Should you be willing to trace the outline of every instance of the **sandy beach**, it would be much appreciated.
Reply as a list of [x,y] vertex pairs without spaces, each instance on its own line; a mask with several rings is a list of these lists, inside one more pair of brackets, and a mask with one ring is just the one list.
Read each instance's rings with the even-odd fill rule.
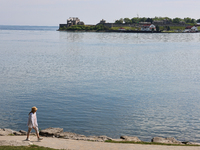
[[43,137],[45,138],[41,141],[37,141],[37,137],[35,136],[31,136],[30,138],[32,139],[29,141],[25,141],[26,137],[27,136],[0,136],[0,145],[14,145],[21,146],[19,145],[27,146],[31,144],[58,149],[77,150],[200,150],[200,147],[198,146],[169,146],[155,145],[151,145],[131,144],[111,143],[99,142],[81,141],[77,140],[63,139],[59,138]]

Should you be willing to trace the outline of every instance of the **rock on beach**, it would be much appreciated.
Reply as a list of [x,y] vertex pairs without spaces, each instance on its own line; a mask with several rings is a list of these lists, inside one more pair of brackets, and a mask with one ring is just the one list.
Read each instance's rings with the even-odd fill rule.
[[21,135],[21,133],[17,131],[15,131],[11,129],[7,129],[3,128],[4,129],[0,129],[0,136],[3,136],[14,135],[12,134],[17,135]]
[[91,136],[87,137],[87,136],[74,133],[68,132],[63,132],[63,128],[48,128],[40,131],[40,135],[50,137],[54,137],[68,139],[77,140],[92,141],[102,142],[108,140],[112,140],[112,138],[105,136]]
[[[0,127],[0,136],[4,136],[15,135],[21,136],[22,135],[27,135],[27,132],[23,130],[17,131],[10,129],[3,128],[2,130]],[[33,132],[31,132],[30,135],[37,135]]]
[[141,140],[137,137],[123,136],[121,136],[120,139],[123,139],[125,141],[130,141],[137,142],[141,142]]
[[0,136],[6,136],[10,134],[13,134],[13,130],[7,129],[0,129]]
[[150,141],[153,142],[159,143],[172,144],[183,144],[183,143],[179,141],[172,137],[163,138],[161,137],[155,137]]
[[[113,139],[104,135],[100,136],[87,136],[74,133],[70,132],[63,132],[63,128],[53,128],[51,127],[40,131],[40,136],[53,137],[66,139],[77,140],[90,141],[101,142],[105,142],[106,140],[119,141],[127,141],[138,142],[142,142],[138,137],[132,136],[134,137],[128,136],[121,136],[120,139]],[[151,139],[151,142],[168,144],[172,144],[189,145],[200,145],[200,143],[188,142],[183,142],[179,141],[172,137],[162,138],[164,137],[153,137],[155,138]],[[26,131],[20,130],[19,132],[11,129],[1,129],[0,127],[0,136],[19,135],[26,135],[27,133]],[[19,143],[19,141],[0,141],[1,142],[0,145],[7,145],[5,144],[12,145],[20,145],[27,144],[27,142],[23,143]],[[32,132],[31,135],[36,135],[36,134]],[[29,144],[30,146],[30,143]]]
[[63,132],[63,128],[53,128],[51,127],[40,131],[40,135],[45,136],[57,136],[58,134]]

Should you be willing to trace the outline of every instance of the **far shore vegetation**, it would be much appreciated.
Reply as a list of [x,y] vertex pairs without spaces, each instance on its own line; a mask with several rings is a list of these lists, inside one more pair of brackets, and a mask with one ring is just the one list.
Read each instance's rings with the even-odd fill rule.
[[[195,19],[187,17],[188,18],[176,18],[160,17],[148,18],[142,17],[144,18],[135,17],[133,18],[121,18],[117,20],[113,23],[113,26],[109,27],[104,24],[90,25],[75,25],[68,27],[61,27],[60,26],[59,31],[79,31],[98,32],[109,31],[118,30],[121,28],[132,31],[137,31],[141,30],[142,23],[149,23],[154,24],[156,25],[156,29],[157,31],[168,32],[183,32],[186,26],[193,26],[200,22],[200,19]],[[198,30],[200,31],[200,26],[197,26]]]
[[110,28],[103,25],[72,25],[74,26],[60,28],[59,30],[74,31],[101,31],[110,30]]
[[115,23],[122,23],[129,24],[143,22],[150,22],[152,23],[156,21],[166,21],[170,23],[182,23],[191,24],[191,25],[193,24],[200,23],[200,19],[195,20],[197,19],[187,17],[182,19],[183,18],[178,18],[178,17],[171,19],[173,18],[165,17],[160,17],[148,18],[144,17],[140,18],[139,17],[135,17],[131,19],[129,18],[120,18],[120,19],[115,21]]

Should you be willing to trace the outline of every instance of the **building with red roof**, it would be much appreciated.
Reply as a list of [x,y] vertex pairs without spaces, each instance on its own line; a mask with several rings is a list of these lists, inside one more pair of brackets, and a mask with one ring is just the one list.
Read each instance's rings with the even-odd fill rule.
[[155,25],[151,24],[145,24],[143,25],[142,26],[141,31],[156,31],[156,29]]

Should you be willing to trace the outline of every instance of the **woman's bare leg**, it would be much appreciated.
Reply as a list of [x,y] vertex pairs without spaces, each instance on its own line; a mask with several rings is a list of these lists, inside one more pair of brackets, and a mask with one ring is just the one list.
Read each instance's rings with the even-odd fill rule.
[[31,133],[32,128],[29,128],[27,134],[27,139],[29,139],[30,131]]
[[38,138],[39,138],[39,131],[37,127],[35,127],[35,131]]

